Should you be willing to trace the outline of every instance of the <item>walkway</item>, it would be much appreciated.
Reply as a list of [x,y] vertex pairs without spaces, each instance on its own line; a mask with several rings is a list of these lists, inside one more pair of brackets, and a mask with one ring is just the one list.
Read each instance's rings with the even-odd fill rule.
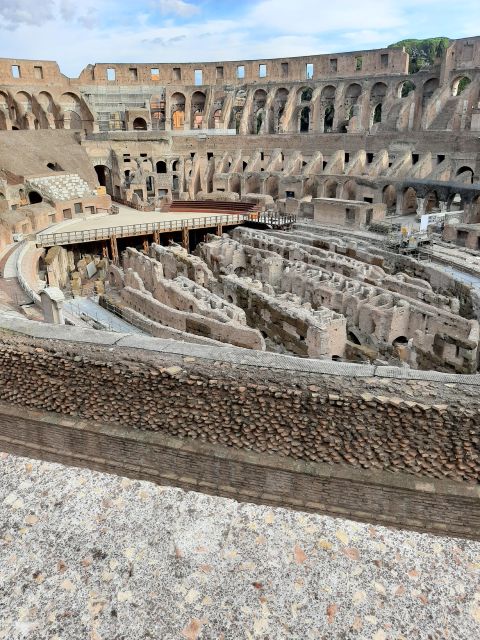
[[122,333],[145,335],[145,333],[136,327],[103,308],[92,299],[83,297],[78,297],[73,299],[68,300],[63,304],[66,311],[77,317],[83,318],[87,317],[100,323],[107,329],[111,331]]
[[[31,300],[23,290],[20,285],[17,279],[16,263],[17,255],[21,245],[14,243],[3,251],[0,257],[0,303],[4,306],[20,312],[24,311],[28,308],[28,317],[37,320],[43,320],[43,315],[40,309],[31,304]],[[25,308],[23,305],[29,305]]]
[[118,237],[127,237],[150,234],[156,231],[163,232],[180,231],[184,229],[215,227],[219,225],[235,225],[248,218],[248,214],[214,214],[207,212],[143,212],[120,205],[118,214],[103,216],[94,215],[61,223],[51,226],[37,234],[37,244],[47,246],[73,244],[107,239],[114,235]]

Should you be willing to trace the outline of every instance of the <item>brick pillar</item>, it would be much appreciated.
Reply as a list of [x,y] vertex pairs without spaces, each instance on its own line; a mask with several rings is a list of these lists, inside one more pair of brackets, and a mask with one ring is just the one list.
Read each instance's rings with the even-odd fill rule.
[[189,228],[185,226],[182,230],[182,245],[188,252],[189,250]]
[[118,247],[116,238],[115,234],[110,237],[110,245],[112,260],[115,264],[118,264],[119,258],[118,251]]

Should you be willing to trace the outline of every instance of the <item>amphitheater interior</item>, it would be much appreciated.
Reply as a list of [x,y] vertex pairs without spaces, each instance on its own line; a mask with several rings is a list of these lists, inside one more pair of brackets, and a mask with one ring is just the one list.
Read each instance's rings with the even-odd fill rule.
[[411,75],[408,53],[398,48],[281,59],[189,64],[92,64],[73,79],[63,75],[55,61],[0,59],[0,390],[3,450],[115,472],[218,495],[430,531],[477,538],[480,525],[479,480],[480,162],[480,37],[454,40],[434,65]]

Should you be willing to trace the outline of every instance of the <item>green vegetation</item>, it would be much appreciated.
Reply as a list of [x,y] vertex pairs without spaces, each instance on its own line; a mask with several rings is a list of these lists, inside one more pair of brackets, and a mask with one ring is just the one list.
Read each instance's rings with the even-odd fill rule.
[[441,57],[451,42],[449,38],[443,37],[435,37],[437,38],[417,39],[406,39],[388,46],[388,48],[400,48],[404,47],[410,57],[409,64],[409,73],[415,73],[420,70],[429,68],[435,63],[436,59]]

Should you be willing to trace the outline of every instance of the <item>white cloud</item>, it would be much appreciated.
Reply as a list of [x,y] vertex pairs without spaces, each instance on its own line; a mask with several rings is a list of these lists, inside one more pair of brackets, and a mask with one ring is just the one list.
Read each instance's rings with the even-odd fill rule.
[[[227,9],[206,0],[139,0],[136,5],[129,0],[95,0],[93,9],[89,3],[69,0],[0,0],[0,29],[3,57],[57,60],[64,73],[75,78],[87,64],[97,62],[129,62],[162,63],[270,58],[358,50],[381,47],[407,37],[425,37],[436,35],[459,37],[472,34],[464,32],[465,24],[480,24],[480,2],[476,0],[458,0],[454,8],[445,0],[423,0],[422,5],[414,5],[415,0],[363,0],[362,4],[352,0],[343,0],[341,5],[318,0],[258,0],[254,3],[236,5],[235,18],[229,19]],[[434,21],[435,17],[449,15],[451,21]],[[458,19],[456,28],[453,23],[452,12]],[[469,20],[461,19],[468,14]]]
[[175,15],[184,18],[188,18],[200,13],[200,8],[191,3],[184,0],[159,0],[158,5],[161,13],[167,15]]
[[53,0],[43,0],[43,2],[38,2],[38,0],[0,0],[0,19],[8,28],[16,28],[21,25],[40,25],[54,18],[54,4]]
[[340,3],[311,0],[261,0],[252,9],[248,19],[254,23],[268,25],[269,29],[287,33],[301,34],[306,33],[321,33],[354,29],[379,29],[397,27],[405,23],[405,17],[402,11],[402,3],[394,0],[384,0],[380,3],[376,0],[344,0]]

